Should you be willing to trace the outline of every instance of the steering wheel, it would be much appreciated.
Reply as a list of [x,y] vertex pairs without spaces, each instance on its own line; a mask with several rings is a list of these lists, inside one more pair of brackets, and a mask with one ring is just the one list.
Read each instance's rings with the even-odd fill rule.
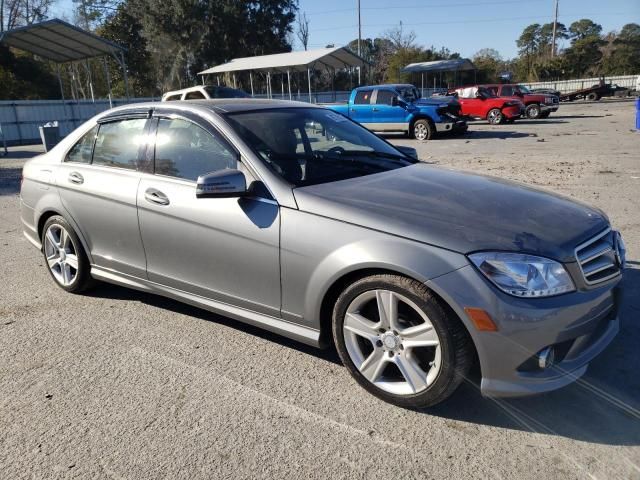
[[347,151],[341,146],[335,146],[328,149],[327,153],[342,155]]

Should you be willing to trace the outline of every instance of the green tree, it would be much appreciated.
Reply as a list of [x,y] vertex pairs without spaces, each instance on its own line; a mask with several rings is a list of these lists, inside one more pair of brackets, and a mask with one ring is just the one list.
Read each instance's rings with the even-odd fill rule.
[[[96,33],[104,38],[126,47],[124,54],[130,88],[132,96],[158,96],[161,92],[158,83],[153,79],[151,55],[147,49],[147,43],[142,31],[142,26],[136,18],[130,14],[129,1],[127,0],[118,6],[116,11],[106,19],[105,23],[99,27]],[[111,88],[114,96],[124,96],[126,92],[123,74],[121,67],[113,58],[108,58],[109,69],[111,77]]]
[[571,24],[569,28],[568,35],[571,39],[572,43],[589,38],[600,38],[602,30],[602,26],[593,22],[591,19],[581,19]]
[[608,74],[634,74],[640,71],[640,25],[634,23],[630,23],[623,26],[619,34],[615,36],[612,42],[612,51],[603,61],[603,70]]
[[474,64],[477,70],[477,81],[480,83],[492,83],[497,82],[500,71],[502,71],[504,67],[504,62],[501,56],[497,50],[490,48],[485,48],[478,51],[472,58]]
[[540,37],[541,25],[536,23],[526,27],[516,42],[519,49],[520,59],[520,68],[527,80],[535,79],[535,73],[533,67],[540,48]]

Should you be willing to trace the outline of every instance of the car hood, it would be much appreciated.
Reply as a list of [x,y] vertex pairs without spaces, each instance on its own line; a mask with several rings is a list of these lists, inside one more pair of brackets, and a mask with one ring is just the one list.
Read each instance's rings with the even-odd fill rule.
[[564,197],[501,179],[455,171],[423,164],[417,164],[387,172],[334,182],[293,189],[300,210],[396,235],[463,253],[486,250],[515,251],[538,255],[566,262],[575,261],[574,248],[608,227],[608,219],[602,211]]
[[447,106],[451,104],[458,104],[457,98],[450,96],[443,96],[441,97],[421,98],[414,102],[413,101],[413,105],[418,106]]

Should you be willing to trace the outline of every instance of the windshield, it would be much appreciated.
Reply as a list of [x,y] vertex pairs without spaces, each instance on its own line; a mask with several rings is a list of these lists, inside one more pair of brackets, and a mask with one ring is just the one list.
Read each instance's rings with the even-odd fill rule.
[[205,88],[210,98],[245,98],[250,97],[248,94],[240,90],[235,89],[228,87],[219,87],[209,86]]
[[531,92],[528,87],[521,85],[520,84],[517,88],[523,93],[531,93]]
[[339,114],[329,110],[317,108],[288,108],[280,109],[230,113],[227,117],[236,131],[269,168],[295,186],[303,186],[347,179],[391,170],[407,166],[415,162],[369,131]]

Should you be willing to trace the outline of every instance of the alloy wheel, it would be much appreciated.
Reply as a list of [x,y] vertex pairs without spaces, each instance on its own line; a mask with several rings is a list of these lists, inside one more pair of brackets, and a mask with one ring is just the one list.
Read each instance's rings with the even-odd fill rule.
[[417,140],[426,140],[428,137],[428,133],[427,126],[421,123],[419,123],[415,125],[414,130],[414,135]]
[[489,112],[488,117],[489,123],[494,124],[498,124],[501,122],[502,118],[502,114],[499,110],[495,109]]
[[78,273],[78,257],[76,247],[71,237],[65,228],[57,224],[52,224],[47,229],[44,238],[44,250],[48,266],[54,277],[61,285],[66,286],[73,284],[77,277]]
[[367,380],[382,390],[397,395],[414,395],[427,389],[436,379],[441,369],[441,360],[440,339],[433,325],[426,314],[414,303],[404,296],[394,291],[378,289],[364,292],[355,298],[348,307],[343,324],[343,332],[346,349],[353,364]]

